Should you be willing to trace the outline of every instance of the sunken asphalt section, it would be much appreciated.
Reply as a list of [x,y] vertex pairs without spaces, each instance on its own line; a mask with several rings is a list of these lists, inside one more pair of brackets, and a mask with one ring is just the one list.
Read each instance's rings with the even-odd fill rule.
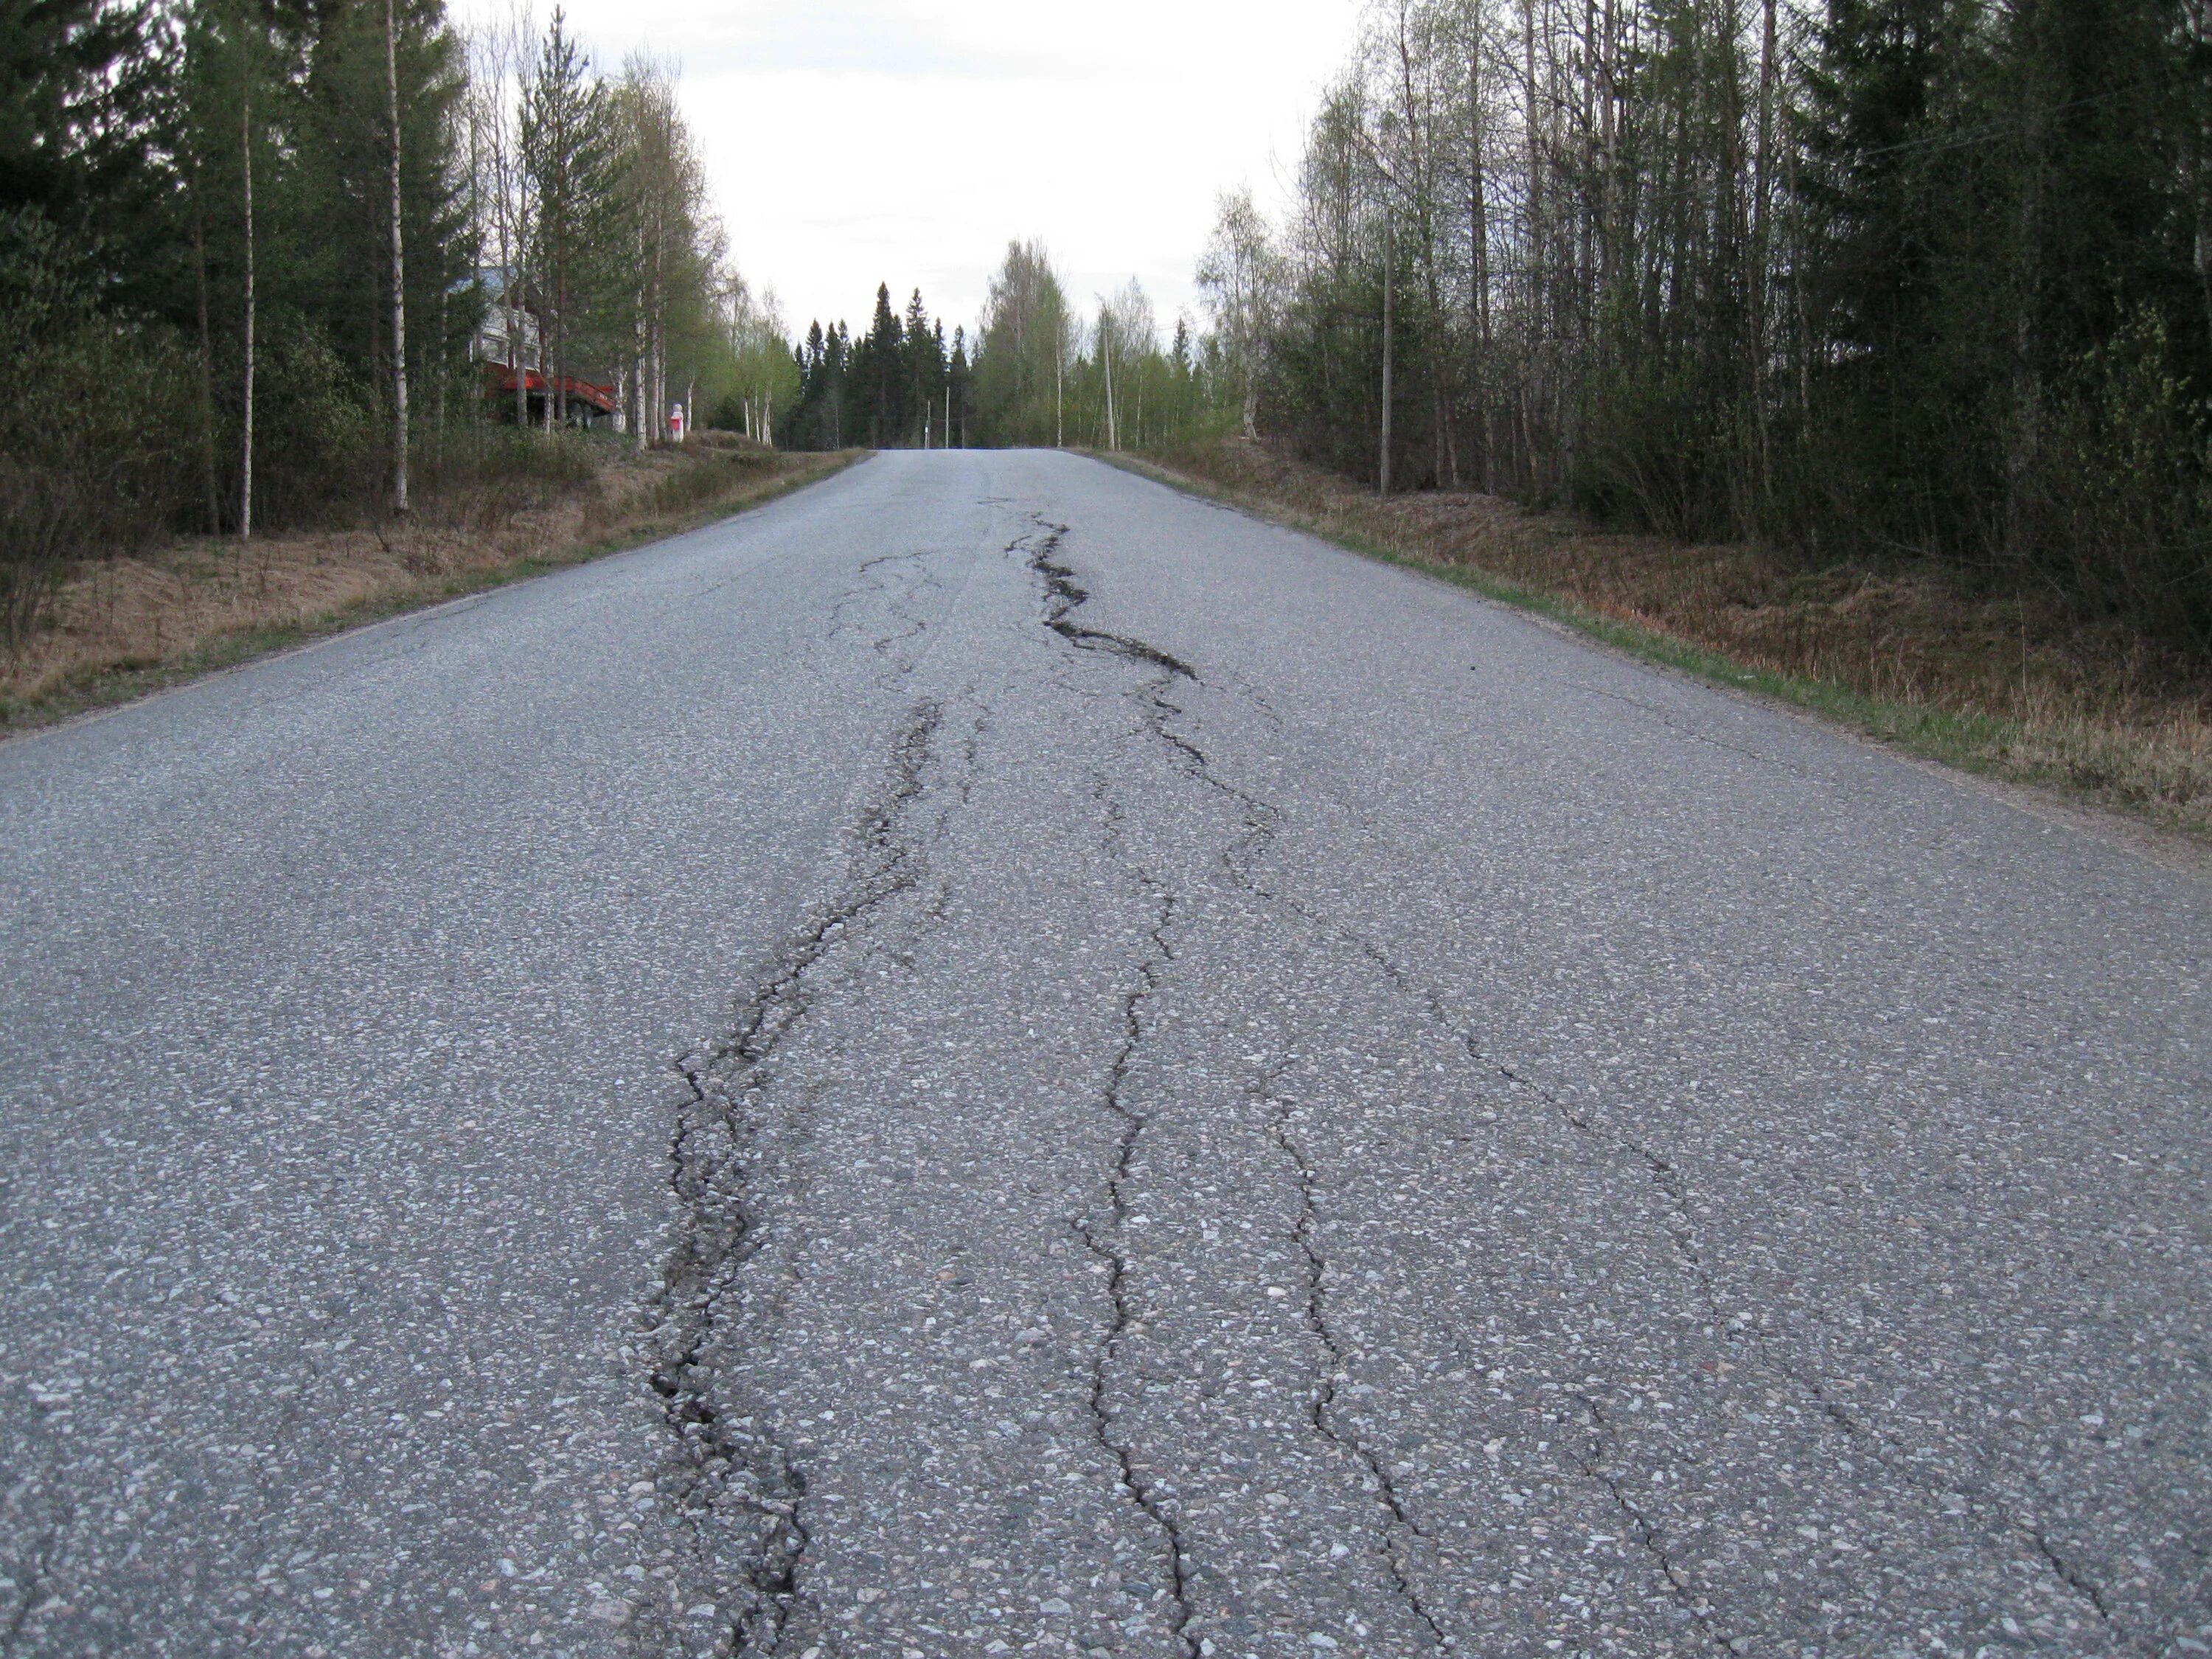
[[0,1654],[30,1655],[2161,1655],[2212,1652],[2205,884],[1788,716],[1643,670],[1451,591],[1071,457],[892,454],[727,525],[323,646],[1,750]]

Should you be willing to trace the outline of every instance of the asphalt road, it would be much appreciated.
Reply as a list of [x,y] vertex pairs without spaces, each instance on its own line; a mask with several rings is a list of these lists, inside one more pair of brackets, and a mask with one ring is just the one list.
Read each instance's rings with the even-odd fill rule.
[[2185,1655],[2212,1652],[2212,1261],[2205,879],[1775,711],[1644,670],[1443,586],[1069,456],[891,454],[721,526],[340,640],[0,750],[0,1654],[28,1655]]

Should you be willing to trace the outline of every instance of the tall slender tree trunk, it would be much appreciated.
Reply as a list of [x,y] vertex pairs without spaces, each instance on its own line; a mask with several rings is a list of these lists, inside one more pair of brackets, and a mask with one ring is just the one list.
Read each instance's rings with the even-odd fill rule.
[[386,0],[386,32],[390,158],[391,255],[393,386],[393,510],[401,516],[410,512],[409,465],[409,398],[403,222],[401,130],[396,61],[396,0]]
[[1773,167],[1778,50],[1778,0],[1764,0],[1763,8],[1751,286],[1751,382],[1757,427],[1759,498],[1762,508],[1772,499],[1771,398],[1768,384],[1769,367],[1773,358],[1774,332],[1771,301]]
[[1493,494],[1497,486],[1497,436],[1495,426],[1495,366],[1486,161],[1487,130],[1483,97],[1481,13],[1474,13],[1476,33],[1468,48],[1470,280],[1477,350],[1475,395],[1480,400],[1483,427],[1482,489]]
[[2043,276],[2042,252],[2045,182],[2047,167],[2046,117],[2040,105],[2056,99],[2038,76],[2031,82],[2023,155],[2026,179],[2019,214],[2018,246],[2013,251],[2016,297],[2012,381],[2014,402],[2005,454],[2004,551],[2014,558],[2025,557],[2033,532],[2027,493],[2041,439],[2043,391],[2039,328]]
[[254,450],[254,385],[256,364],[256,229],[254,215],[251,88],[245,94],[241,126],[243,161],[243,196],[245,222],[244,323],[243,338],[244,361],[241,441],[241,493],[240,537],[250,540],[252,532]]
[[1519,388],[1523,467],[1528,482],[1537,483],[1536,435],[1534,409],[1545,395],[1548,348],[1547,225],[1542,137],[1536,70],[1538,15],[1536,0],[1523,0],[1523,75],[1527,165],[1527,222],[1524,234],[1527,356]]
[[1378,492],[1383,497],[1390,495],[1392,485],[1392,436],[1394,354],[1394,280],[1395,244],[1391,210],[1386,204],[1384,214],[1384,253],[1382,276],[1382,338]]
[[1411,45],[1401,9],[1397,31],[1401,113],[1406,124],[1430,335],[1430,374],[1432,413],[1432,473],[1437,481],[1456,489],[1459,483],[1455,381],[1437,255],[1438,207],[1434,144],[1425,140],[1433,124],[1423,117],[1424,100],[1415,88]]
[[632,376],[635,415],[634,447],[641,455],[648,448],[650,442],[650,418],[647,374],[647,326],[644,293],[641,290],[638,294],[633,344],[634,355]]
[[[2199,302],[2209,333],[2212,331],[2212,103],[2203,76],[2198,76],[2191,106],[2199,112],[2191,134],[2187,168],[2194,216],[2192,256],[2199,289]],[[2209,35],[2212,37],[2212,11],[2203,0],[2196,0],[2185,9],[2185,37],[2202,64]]]
[[449,330],[449,295],[441,288],[439,298],[437,326],[433,359],[440,367],[435,375],[435,427],[441,434],[448,429],[448,392],[451,376],[445,369],[445,352]]
[[198,336],[200,445],[207,531],[211,534],[219,533],[221,520],[213,376],[213,361],[210,293],[198,158],[192,164],[191,198],[191,226],[196,283]]
[[550,434],[553,424],[552,362],[550,355],[551,330],[549,326],[550,316],[541,310],[537,334],[537,370],[540,376],[542,404],[539,425],[544,431]]

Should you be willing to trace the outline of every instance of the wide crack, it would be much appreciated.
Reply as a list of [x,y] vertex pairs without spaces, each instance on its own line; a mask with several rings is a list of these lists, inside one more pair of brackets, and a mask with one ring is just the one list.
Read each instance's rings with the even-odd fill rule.
[[1109,1069],[1099,1104],[1118,1121],[1114,1165],[1105,1185],[1111,1218],[1103,1229],[1085,1217],[1073,1224],[1083,1243],[1104,1267],[1110,1324],[1094,1356],[1088,1403],[1097,1441],[1119,1468],[1121,1487],[1163,1536],[1173,1610],[1170,1629],[1189,1659],[1197,1659],[1199,1646],[1186,1631],[1193,1613],[1188,1600],[1188,1563],[1179,1521],[1137,1463],[1132,1443],[1115,1433],[1115,1413],[1108,1403],[1109,1376],[1133,1319],[1127,1288],[1128,1266],[1118,1245],[1130,1212],[1125,1192],[1147,1120],[1127,1103],[1125,1092],[1129,1071],[1145,1036],[1141,1012],[1176,956],[1167,936],[1175,919],[1178,901],[1152,878],[1139,873],[1158,905],[1155,921],[1148,932],[1149,951],[1138,965],[1138,981],[1122,999],[1122,1042]]
[[[1127,1100],[1127,1077],[1146,1035],[1142,1012],[1176,956],[1168,935],[1176,919],[1179,898],[1152,874],[1133,863],[1132,870],[1156,908],[1135,981],[1121,1001],[1122,1038],[1100,1092],[1099,1103],[1117,1122],[1113,1164],[1105,1184],[1109,1214],[1103,1226],[1088,1217],[1073,1219],[1073,1231],[1104,1271],[1109,1324],[1094,1354],[1088,1401],[1095,1439],[1119,1471],[1119,1486],[1161,1536],[1171,1607],[1170,1632],[1188,1659],[1198,1659],[1200,1646],[1188,1629],[1193,1616],[1187,1546],[1177,1516],[1139,1462],[1133,1442],[1116,1433],[1115,1413],[1108,1399],[1110,1376],[1134,1317],[1128,1297],[1129,1267],[1119,1245],[1130,1212],[1126,1193],[1147,1121]],[[1107,652],[1158,670],[1141,690],[1149,709],[1164,709],[1160,694],[1176,678],[1197,678],[1190,666],[1147,642],[1074,623],[1068,614],[1088,598],[1069,568],[1052,557],[1066,527],[1039,521],[1040,538],[1018,538],[1007,550],[1029,554],[1029,565],[1046,584],[1046,624],[1079,649]],[[1095,794],[1107,811],[1109,850],[1120,845],[1121,810],[1102,777]],[[1147,716],[1147,727],[1161,731],[1166,714],[1156,712]]]
[[[671,1182],[682,1218],[657,1291],[646,1309],[649,1379],[682,1459],[671,1498],[692,1536],[696,1564],[722,1611],[720,1652],[772,1653],[801,1595],[796,1577],[811,1539],[800,1509],[807,1492],[804,1473],[755,1417],[731,1418],[714,1402],[701,1358],[716,1333],[719,1307],[761,1243],[751,1182],[764,1067],[806,1013],[808,975],[874,910],[917,885],[919,853],[902,831],[908,806],[923,791],[942,708],[927,702],[914,708],[896,744],[884,791],[860,817],[847,884],[793,933],[736,1007],[731,1028],[714,1043],[674,1063],[691,1093],[670,1139]],[[717,1541],[738,1515],[751,1516],[750,1538],[732,1562]]]
[[1194,666],[1151,642],[1116,633],[1085,627],[1072,620],[1071,613],[1091,597],[1076,580],[1073,569],[1055,558],[1068,527],[1036,517],[1039,536],[1018,538],[1008,550],[1028,552],[1030,568],[1044,580],[1048,605],[1045,624],[1081,648],[1103,651],[1152,665],[1166,672],[1140,688],[1145,705],[1144,730],[1176,755],[1179,767],[1188,777],[1232,801],[1245,827],[1243,848],[1224,849],[1221,863],[1236,884],[1257,896],[1267,897],[1251,876],[1249,867],[1280,830],[1281,817],[1276,808],[1217,775],[1203,750],[1170,724],[1187,711],[1166,695],[1177,678],[1201,687],[1206,684]]
[[[1217,775],[1204,750],[1170,724],[1186,711],[1166,695],[1177,679],[1204,684],[1195,668],[1147,641],[1077,623],[1069,614],[1091,597],[1056,555],[1068,528],[1037,517],[1038,536],[1017,538],[1008,550],[1024,552],[1047,586],[1048,625],[1079,648],[1109,652],[1164,671],[1142,687],[1148,733],[1175,752],[1186,775],[1234,802],[1246,828],[1242,849],[1224,849],[1221,863],[1234,882],[1262,902],[1280,905],[1318,931],[1337,937],[1369,958],[1392,988],[1419,1003],[1462,1048],[1472,1064],[1544,1102],[1573,1129],[1636,1161],[1662,1199],[1662,1224],[1719,1340],[1739,1350],[1757,1349],[1759,1367],[1792,1383],[1819,1407],[1825,1419],[1869,1448],[1892,1474],[1942,1499],[1962,1498],[2032,1541],[2056,1579],[2088,1605],[2107,1628],[2126,1638],[2103,1590],[2056,1551],[2040,1524],[2015,1514],[1996,1495],[1932,1480],[1906,1456],[1904,1446],[1830,1399],[1820,1383],[1765,1357],[1766,1343],[1744,1318],[1732,1317],[1710,1269],[1686,1186],[1670,1158],[1636,1137],[1616,1133],[1487,1048],[1455,1020],[1437,994],[1418,982],[1370,939],[1323,917],[1291,896],[1261,886],[1251,870],[1281,829],[1280,811]],[[1711,1640],[1732,1650],[1739,1640],[1720,1633],[1666,1551],[1657,1528],[1638,1510],[1595,1456],[1583,1469],[1636,1522],[1641,1545],[1654,1559],[1674,1594],[1697,1613]],[[1420,1533],[1392,1492],[1388,1505],[1418,1537]],[[1601,1423],[1595,1403],[1584,1401],[1595,1425]]]
[[[1044,581],[1048,600],[1047,625],[1080,649],[1104,651],[1160,670],[1137,690],[1144,708],[1141,730],[1171,752],[1180,772],[1231,802],[1244,830],[1237,844],[1223,849],[1219,862],[1231,882],[1253,896],[1266,898],[1250,870],[1280,830],[1278,810],[1215,775],[1206,752],[1170,723],[1187,712],[1167,695],[1177,679],[1204,684],[1194,667],[1148,641],[1076,623],[1069,614],[1090,598],[1068,567],[1054,556],[1068,527],[1038,519],[1039,538],[1019,538],[1008,550],[1028,552],[1030,567]],[[1140,983],[1125,1006],[1126,1042],[1109,1073],[1103,1103],[1123,1120],[1114,1174],[1108,1183],[1114,1221],[1110,1236],[1079,1222],[1076,1231],[1106,1268],[1113,1323],[1094,1367],[1091,1407],[1100,1443],[1119,1462],[1124,1487],[1167,1537],[1176,1617],[1174,1629],[1187,1654],[1200,1651],[1186,1628],[1191,1618],[1183,1540],[1176,1522],[1136,1468],[1127,1443],[1115,1439],[1105,1398],[1107,1372],[1132,1318],[1126,1296],[1127,1262],[1114,1245],[1127,1212],[1123,1189],[1145,1123],[1122,1099],[1122,1083],[1143,1032],[1137,1012],[1157,987],[1160,970],[1175,957],[1166,937],[1178,900],[1139,866],[1137,877],[1163,905],[1152,937],[1157,953],[1140,965]],[[1328,1409],[1344,1352],[1322,1314],[1322,1264],[1312,1240],[1316,1219],[1312,1176],[1302,1153],[1288,1142],[1286,1123],[1279,1126],[1278,1140],[1298,1171],[1304,1206],[1297,1237],[1309,1263],[1307,1321],[1329,1356],[1310,1413],[1315,1430],[1366,1468],[1386,1514],[1382,1546],[1385,1576],[1438,1647],[1449,1647],[1451,1641],[1426,1608],[1403,1567],[1399,1534],[1424,1535],[1383,1463],[1353,1436],[1338,1430]],[[1109,847],[1119,844],[1121,812],[1102,779],[1097,793],[1107,810]]]
[[1027,548],[1030,567],[1044,579],[1050,606],[1045,623],[1080,648],[1105,650],[1163,668],[1173,675],[1196,681],[1196,672],[1176,657],[1147,642],[1114,633],[1085,627],[1071,620],[1071,613],[1088,599],[1088,592],[1075,582],[1073,568],[1059,562],[1053,557],[1068,526],[1038,521],[1043,538],[1032,543],[1030,538],[1019,538],[1010,550]]

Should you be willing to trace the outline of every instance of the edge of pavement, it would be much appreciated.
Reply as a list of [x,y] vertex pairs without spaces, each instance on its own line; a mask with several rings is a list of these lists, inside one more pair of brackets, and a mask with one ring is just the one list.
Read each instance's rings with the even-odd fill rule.
[[218,634],[181,659],[151,668],[111,670],[95,673],[88,685],[41,700],[0,730],[0,747],[75,728],[198,683],[303,652],[396,621],[424,617],[467,605],[494,591],[524,584],[732,520],[836,476],[874,455],[871,449],[830,453],[823,465],[775,479],[750,496],[632,526],[576,544],[448,578],[434,587],[375,595],[298,622],[243,627]]
[[2212,842],[2122,805],[2091,800],[2058,781],[2022,781],[1942,751],[1929,728],[1943,712],[1869,696],[1842,686],[1751,666],[1712,649],[1593,611],[1569,599],[1492,575],[1475,567],[1452,564],[1400,551],[1256,494],[1230,490],[1140,456],[1085,448],[1077,453],[1210,504],[1316,538],[1366,559],[1393,566],[1516,612],[1537,626],[1656,671],[1778,710],[2053,825],[2075,830],[2179,873],[2212,879]]

